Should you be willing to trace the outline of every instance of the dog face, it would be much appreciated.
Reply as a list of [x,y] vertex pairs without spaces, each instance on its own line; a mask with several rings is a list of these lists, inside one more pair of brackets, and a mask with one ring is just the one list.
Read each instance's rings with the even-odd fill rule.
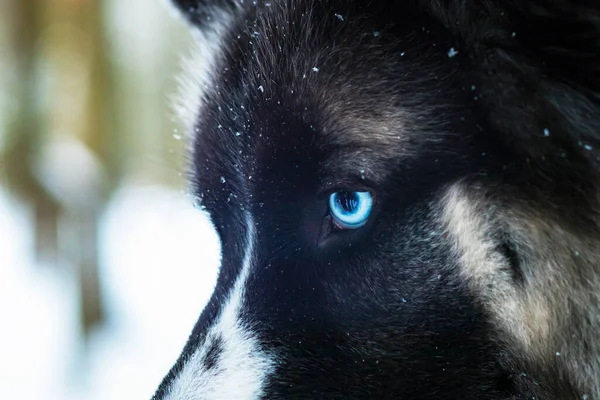
[[[373,2],[308,0],[261,2],[179,0],[177,4],[197,31],[198,45],[189,64],[181,110],[192,136],[192,184],[201,204],[210,214],[222,244],[222,263],[215,291],[199,319],[181,356],[156,393],[155,400],[371,398],[426,399],[591,399],[600,397],[600,250],[597,146],[600,129],[599,84],[600,55],[600,9],[577,4],[440,1]],[[567,34],[558,36],[558,26],[566,26]]]

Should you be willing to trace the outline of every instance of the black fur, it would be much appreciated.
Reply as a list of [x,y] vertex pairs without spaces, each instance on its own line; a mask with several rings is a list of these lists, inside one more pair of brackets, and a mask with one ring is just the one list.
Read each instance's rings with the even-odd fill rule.
[[[598,151],[600,144],[600,2],[581,0],[426,0],[380,1],[355,0],[239,1],[174,1],[192,23],[201,29],[214,29],[221,16],[233,18],[222,40],[223,53],[218,61],[216,77],[201,106],[193,152],[193,183],[197,196],[210,213],[222,243],[223,261],[215,292],[203,312],[180,358],[155,395],[155,400],[166,398],[169,388],[218,315],[241,268],[247,211],[254,217],[259,243],[254,262],[256,267],[248,281],[241,320],[255,331],[263,350],[281,360],[265,386],[265,399],[567,399],[596,398],[554,364],[530,364],[513,353],[511,344],[493,324],[488,311],[459,274],[460,265],[449,244],[439,214],[445,188],[463,181],[501,207],[517,204],[554,214],[563,226],[597,236]],[[335,232],[327,211],[327,195],[333,190],[363,188],[377,193],[376,207],[367,225],[356,231]],[[524,289],[530,272],[509,228],[494,227],[493,241],[514,284]],[[213,368],[223,350],[220,341],[212,349],[206,368]],[[403,122],[384,135],[377,131],[390,121]]]

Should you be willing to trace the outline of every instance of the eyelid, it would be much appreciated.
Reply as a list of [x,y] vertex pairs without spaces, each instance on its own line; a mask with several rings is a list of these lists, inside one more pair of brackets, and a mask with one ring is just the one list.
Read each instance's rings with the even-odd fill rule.
[[327,197],[333,193],[339,191],[359,191],[370,192],[374,198],[376,194],[375,183],[371,180],[364,176],[359,176],[352,175],[341,179],[339,178],[324,180],[317,191],[317,195],[320,199],[322,197]]

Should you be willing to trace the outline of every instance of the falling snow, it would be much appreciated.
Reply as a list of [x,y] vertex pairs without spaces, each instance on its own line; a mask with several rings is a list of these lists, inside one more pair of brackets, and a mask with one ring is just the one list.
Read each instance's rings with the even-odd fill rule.
[[453,57],[457,55],[458,53],[457,49],[456,51],[453,47],[449,49],[448,53],[448,57],[452,58]]

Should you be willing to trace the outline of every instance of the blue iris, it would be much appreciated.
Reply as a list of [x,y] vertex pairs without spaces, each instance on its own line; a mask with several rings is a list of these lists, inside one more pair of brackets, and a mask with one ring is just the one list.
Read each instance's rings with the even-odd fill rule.
[[338,226],[345,229],[356,229],[365,225],[372,210],[373,204],[373,200],[372,195],[368,192],[340,191],[331,194],[329,200],[329,206],[331,214]]

